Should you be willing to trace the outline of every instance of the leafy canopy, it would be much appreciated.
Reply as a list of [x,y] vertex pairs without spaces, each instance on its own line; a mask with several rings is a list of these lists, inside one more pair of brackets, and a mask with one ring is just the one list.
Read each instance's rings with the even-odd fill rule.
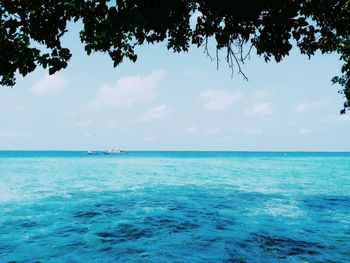
[[[339,92],[343,94],[345,99],[343,113],[350,108],[350,0],[181,0],[52,0],[0,0],[0,85],[14,86],[16,72],[24,76],[33,71],[38,66],[45,68],[52,74],[66,67],[71,56],[70,50],[61,45],[61,38],[66,33],[68,21],[81,21],[83,28],[79,35],[88,55],[92,52],[107,52],[116,66],[126,58],[136,62],[135,47],[139,45],[166,41],[167,47],[175,52],[187,51],[191,44],[207,49],[208,39],[215,39],[216,51],[223,49],[229,66],[245,76],[240,69],[252,48],[268,62],[272,59],[278,62],[288,55],[292,47],[292,43],[296,43],[302,54],[312,56],[318,51],[325,53],[337,52],[344,63],[339,76],[333,78],[332,82],[341,85]],[[197,17],[195,25],[191,25],[191,17]]]

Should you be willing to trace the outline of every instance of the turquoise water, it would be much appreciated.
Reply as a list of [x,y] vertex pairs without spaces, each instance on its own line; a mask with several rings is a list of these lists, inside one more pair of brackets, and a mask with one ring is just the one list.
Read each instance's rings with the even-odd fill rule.
[[188,152],[131,152],[125,155],[109,156],[103,155],[89,156],[84,152],[4,152],[0,153],[0,262],[221,262],[350,262],[350,153]]

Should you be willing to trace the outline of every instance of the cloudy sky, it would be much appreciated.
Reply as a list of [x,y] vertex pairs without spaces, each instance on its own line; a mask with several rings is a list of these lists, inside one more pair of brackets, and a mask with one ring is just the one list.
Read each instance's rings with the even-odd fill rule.
[[137,48],[139,59],[135,64],[127,61],[117,68],[113,68],[107,54],[85,55],[83,48],[78,39],[78,31],[73,28],[65,39],[65,45],[72,49],[73,56],[67,69],[49,77],[44,70],[39,69],[25,78],[18,78],[17,85],[12,89],[0,88],[0,149],[47,150],[57,149],[66,150],[89,150],[113,148],[122,148],[128,150],[199,150],[336,151],[350,151],[350,115],[338,116],[343,100],[337,92],[337,87],[331,85],[330,79],[339,72],[341,64],[336,55],[318,55],[309,60],[295,51],[281,63],[266,63],[254,53],[244,66],[243,70],[249,78],[248,82],[236,73],[231,79],[231,73],[224,61],[224,53],[218,71],[215,62],[210,61],[201,49],[193,48],[188,53],[174,54],[166,49],[164,44]]

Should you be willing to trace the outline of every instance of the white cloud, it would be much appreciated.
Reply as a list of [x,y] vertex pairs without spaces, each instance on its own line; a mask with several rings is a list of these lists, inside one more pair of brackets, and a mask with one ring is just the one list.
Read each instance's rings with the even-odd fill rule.
[[191,126],[187,128],[184,130],[188,133],[194,133],[198,131],[198,128],[195,126]]
[[295,121],[288,121],[283,125],[289,127],[295,125],[296,124]]
[[209,75],[210,74],[206,71],[202,70],[188,69],[181,75],[185,78],[189,78],[193,79],[200,80],[206,79]]
[[99,88],[97,98],[88,104],[88,109],[94,110],[107,107],[116,108],[128,108],[134,105],[142,102],[151,100],[157,96],[156,88],[157,88],[161,80],[165,78],[166,74],[165,70],[157,70],[159,71],[154,71],[147,75],[143,76],[130,76],[124,77],[118,80],[115,84],[111,85],[105,84]]
[[205,105],[205,109],[209,111],[215,111],[224,109],[230,106],[241,99],[243,97],[242,96],[241,92],[230,92],[219,90],[206,90],[201,93],[200,96],[202,98],[206,101]]
[[152,136],[146,136],[145,138],[144,136],[144,141],[149,142],[151,142],[156,140],[156,137]]
[[209,135],[213,135],[219,133],[221,130],[217,128],[212,128],[214,129],[211,129],[205,132],[205,134]]
[[31,92],[42,95],[57,95],[63,91],[69,84],[69,81],[65,78],[59,74],[52,75],[48,75],[48,74],[43,77],[37,82],[35,83],[31,89]]
[[309,134],[312,132],[310,130],[305,128],[301,128],[298,132],[298,134],[304,135]]
[[18,112],[22,112],[24,109],[25,108],[21,105],[18,104],[14,106],[13,109]]
[[168,106],[164,104],[162,105],[160,105],[144,113],[141,117],[141,118],[135,120],[135,122],[150,122],[150,121],[163,119],[169,112]]
[[5,131],[0,131],[0,138],[14,138],[27,137],[27,135],[25,133],[17,131],[9,130]]
[[225,136],[227,137],[222,137],[217,141],[224,142],[228,142],[233,140],[233,138],[229,136]]
[[255,101],[262,101],[267,100],[271,97],[274,92],[274,91],[266,89],[261,89],[256,91],[255,91],[253,95],[254,102]]
[[326,100],[319,100],[321,101],[304,102],[301,103],[296,106],[295,111],[299,113],[306,112],[315,109],[320,108],[328,104],[328,101]]
[[252,135],[252,136],[256,135],[260,135],[263,131],[263,129],[261,128],[251,128],[247,130],[246,133],[248,135]]
[[250,109],[245,111],[245,113],[247,116],[258,117],[266,117],[271,115],[274,113],[275,109],[272,105],[271,102],[260,102],[256,104]]
[[112,120],[109,121],[103,126],[108,129],[113,129],[114,131],[123,132],[127,130],[127,126],[123,125],[120,123],[116,121]]
[[83,120],[85,121],[80,121],[74,124],[74,127],[83,128],[89,127],[91,124],[91,120]]
[[110,120],[112,121],[108,121],[105,126],[106,128],[111,129],[117,126],[117,122]]

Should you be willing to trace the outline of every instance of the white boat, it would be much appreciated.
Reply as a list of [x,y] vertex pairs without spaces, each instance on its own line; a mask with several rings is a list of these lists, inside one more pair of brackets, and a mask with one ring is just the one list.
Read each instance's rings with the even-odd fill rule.
[[89,151],[86,153],[89,155],[97,155],[98,153],[97,152]]
[[126,154],[126,151],[119,149],[111,149],[106,151],[102,152],[105,154]]

